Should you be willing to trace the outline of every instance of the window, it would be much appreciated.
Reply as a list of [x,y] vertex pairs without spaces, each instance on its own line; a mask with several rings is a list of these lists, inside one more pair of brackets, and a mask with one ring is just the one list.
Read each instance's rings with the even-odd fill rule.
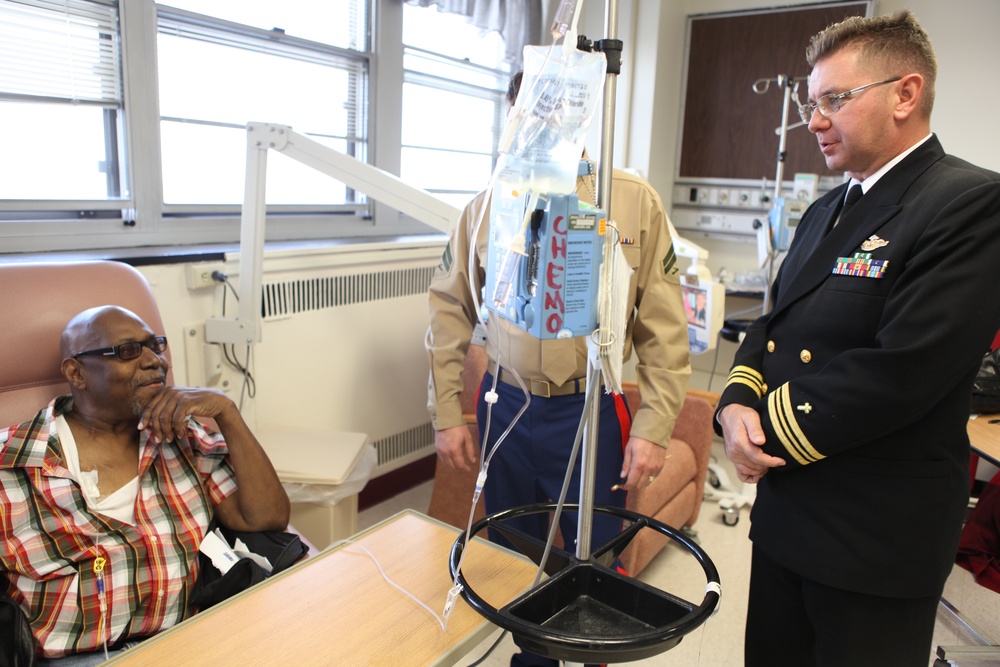
[[[239,240],[239,214],[243,198],[247,123],[253,121],[287,125],[323,144],[373,163],[369,138],[376,123],[368,107],[372,80],[373,0],[241,0],[171,0],[163,5],[149,0],[0,0],[0,117],[9,131],[0,158],[0,252],[14,252],[233,242]],[[379,225],[363,195],[273,150],[268,159],[268,239],[305,239],[413,232],[396,218]],[[387,118],[398,124],[398,98],[385,104]],[[401,62],[385,62],[383,70],[400,72]]]
[[463,16],[406,4],[404,8],[403,30],[404,60],[401,165],[401,179],[432,192],[456,206],[463,206],[489,182],[495,161],[496,148],[505,117],[504,97],[511,71],[504,57],[504,42],[496,32],[485,32],[467,22]]
[[[398,0],[240,0],[0,0],[0,116],[9,130],[0,157],[0,253],[238,242],[248,121],[287,125],[319,142],[386,169],[461,206],[488,182],[505,109],[503,98],[510,72],[499,35],[468,25],[463,17],[410,6]],[[427,233],[427,228],[395,214],[386,215],[358,192],[275,151],[268,153],[268,240],[318,239]]]
[[109,200],[121,197],[125,192],[120,163],[120,117],[122,98],[118,13],[115,3],[79,0],[29,0],[14,2],[0,0],[0,111],[7,133],[0,163],[0,199]]
[[[170,211],[198,210],[197,205],[239,205],[243,197],[247,122],[256,121],[285,125],[328,146],[364,160],[367,154],[367,113],[368,55],[364,52],[367,27],[362,0],[277,3],[186,0],[158,10],[158,70],[164,202]],[[356,193],[314,170],[274,152],[268,156],[267,204],[308,206],[354,204]],[[184,5],[203,13],[198,15],[175,7]]]

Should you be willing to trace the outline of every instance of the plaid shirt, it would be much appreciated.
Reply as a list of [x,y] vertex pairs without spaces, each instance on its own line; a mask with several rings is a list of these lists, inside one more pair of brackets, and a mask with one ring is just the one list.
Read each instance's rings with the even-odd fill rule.
[[[106,639],[109,646],[121,639],[151,635],[184,619],[188,614],[188,599],[198,572],[198,548],[218,503],[235,491],[236,485],[224,438],[189,419],[186,438],[159,446],[148,444],[145,432],[140,435],[139,493],[135,505],[135,526],[89,511],[79,486],[70,478],[57,434],[51,432],[54,418],[72,408],[71,396],[56,398],[32,420],[0,431],[0,574],[9,579],[8,591],[27,613],[41,652],[46,658],[99,649]],[[95,561],[99,556],[107,560],[103,572],[107,613],[103,624]]]

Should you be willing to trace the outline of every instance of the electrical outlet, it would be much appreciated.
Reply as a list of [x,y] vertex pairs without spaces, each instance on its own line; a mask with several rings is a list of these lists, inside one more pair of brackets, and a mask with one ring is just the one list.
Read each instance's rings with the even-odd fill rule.
[[214,280],[212,276],[213,272],[217,271],[224,272],[226,266],[221,263],[199,263],[186,265],[186,273],[187,287],[190,289],[200,289],[214,286],[221,283]]

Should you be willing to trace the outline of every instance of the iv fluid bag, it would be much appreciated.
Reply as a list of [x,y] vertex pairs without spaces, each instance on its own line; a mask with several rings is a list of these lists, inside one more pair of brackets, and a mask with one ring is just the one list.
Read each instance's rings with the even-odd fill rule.
[[552,47],[526,46],[524,50],[524,75],[512,119],[518,123],[498,178],[506,187],[523,192],[529,190],[545,194],[571,194],[575,192],[579,161],[583,151],[586,134],[602,96],[606,70],[605,54],[573,50],[568,56],[560,49]]
[[[580,214],[575,193],[585,136],[602,95],[606,66],[605,54],[529,46],[525,48],[525,67],[521,88],[501,146],[502,151],[492,197],[486,291],[483,306],[511,320],[538,337],[580,335],[593,318],[589,306],[578,308],[582,293],[593,289],[595,297],[597,280],[588,275],[601,262],[587,259],[576,270],[568,294],[563,286],[561,272],[566,270],[567,248],[557,246],[553,263],[548,263],[552,252],[547,243],[566,244],[567,226],[572,222],[573,238],[603,233],[603,215],[589,212]],[[573,302],[567,311],[564,297]],[[545,271],[561,273],[557,276],[545,275]],[[538,238],[555,233],[555,238]]]

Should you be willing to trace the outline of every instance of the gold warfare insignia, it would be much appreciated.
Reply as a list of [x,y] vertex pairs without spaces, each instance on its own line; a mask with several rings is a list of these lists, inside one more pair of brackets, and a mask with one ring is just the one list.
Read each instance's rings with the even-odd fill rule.
[[862,243],[861,248],[862,251],[869,252],[888,245],[889,242],[875,235],[871,235],[867,240]]

